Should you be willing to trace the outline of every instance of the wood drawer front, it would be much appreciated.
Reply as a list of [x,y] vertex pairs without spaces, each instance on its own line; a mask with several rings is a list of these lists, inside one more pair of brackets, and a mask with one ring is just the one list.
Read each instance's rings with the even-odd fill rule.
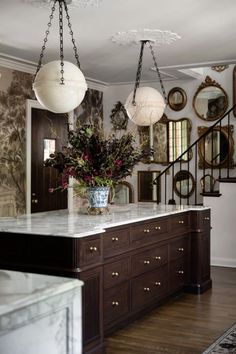
[[100,237],[88,237],[81,240],[80,245],[80,265],[89,265],[93,264],[100,263],[102,259],[101,250],[101,241]]
[[171,217],[171,228],[173,232],[176,232],[187,231],[189,227],[189,215],[186,211],[186,213],[181,213]]
[[170,243],[170,261],[183,257],[186,257],[189,252],[189,237],[182,237],[176,241]]
[[129,260],[130,259],[127,258],[111,263],[104,266],[104,288],[108,288],[112,286],[114,286],[120,283],[129,278]]
[[168,234],[168,224],[167,220],[156,219],[156,221],[154,222],[143,223],[132,227],[131,228],[130,234],[131,238],[131,243],[142,244],[161,240],[165,239]]
[[164,265],[164,266],[157,269],[157,270],[146,273],[132,280],[131,290],[132,294],[132,310],[137,310],[142,307],[143,307],[150,302],[155,299],[164,297],[168,291],[168,265]]
[[165,246],[157,247],[154,248],[137,254],[131,257],[131,271],[133,276],[138,275],[144,272],[149,271],[158,267],[168,262],[168,247],[166,244]]
[[199,225],[198,225],[200,229],[209,230],[211,226],[211,223],[210,210],[206,210],[199,213]]
[[129,292],[130,294],[129,287],[129,282],[125,282],[115,287],[105,290],[104,295],[104,324],[106,325],[112,322],[114,322],[121,317],[126,316],[129,312]]
[[129,247],[129,228],[128,226],[126,227],[128,228],[115,231],[109,231],[103,235],[103,240],[104,258],[107,258],[116,254],[118,254],[125,250]]
[[183,287],[188,281],[189,276],[188,275],[188,263],[186,259],[180,259],[176,261],[170,263],[170,282],[169,287],[171,292],[175,291]]

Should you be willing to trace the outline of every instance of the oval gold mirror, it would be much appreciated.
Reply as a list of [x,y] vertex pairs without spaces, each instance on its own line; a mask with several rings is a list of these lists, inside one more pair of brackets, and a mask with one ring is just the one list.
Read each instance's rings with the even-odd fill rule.
[[193,176],[189,171],[185,170],[181,170],[175,174],[173,184],[175,192],[180,198],[189,198],[193,193],[195,189],[195,181]]
[[[215,168],[224,167],[233,167],[234,163],[233,160],[234,146],[234,142],[232,134],[233,130],[233,126],[217,126],[213,128],[213,131],[208,133],[205,137],[201,139],[198,145],[199,159],[199,168],[206,168],[211,167]],[[203,127],[198,127],[198,133],[199,137],[207,131],[208,127]]]
[[183,109],[185,106],[187,102],[187,97],[186,93],[182,88],[178,87],[174,87],[169,91],[168,98],[168,103],[170,108],[175,111],[179,111]]
[[217,82],[212,80],[208,75],[205,80],[199,87],[194,96],[193,101],[193,107],[197,116],[204,120],[211,121],[218,119],[222,117],[226,111],[228,106],[228,97],[225,91]]

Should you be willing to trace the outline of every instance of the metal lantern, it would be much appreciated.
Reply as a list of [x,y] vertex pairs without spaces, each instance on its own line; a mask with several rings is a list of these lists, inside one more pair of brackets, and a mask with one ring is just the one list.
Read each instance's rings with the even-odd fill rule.
[[[40,104],[48,110],[57,113],[67,113],[79,106],[83,99],[87,88],[87,84],[84,76],[80,69],[80,65],[79,58],[76,47],[67,7],[66,0],[54,0],[46,32],[45,33],[44,43],[40,55],[38,65],[33,84],[33,89],[35,93],[36,97]],[[56,3],[59,3],[59,28],[60,50],[60,60],[50,62],[43,66],[42,63],[44,53],[48,39],[49,31],[51,27]],[[63,44],[63,7],[64,7],[72,40],[77,66],[67,61],[64,61]]]

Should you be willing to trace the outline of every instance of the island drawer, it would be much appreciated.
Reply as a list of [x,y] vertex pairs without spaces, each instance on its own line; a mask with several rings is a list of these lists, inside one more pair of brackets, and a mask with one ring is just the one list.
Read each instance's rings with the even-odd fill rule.
[[127,228],[112,231],[108,231],[104,234],[103,235],[103,240],[104,258],[108,258],[117,254],[121,253],[126,250],[129,246],[129,227],[125,227]]
[[188,272],[189,274],[188,268],[188,264],[187,259],[180,259],[170,263],[170,282],[169,287],[171,292],[175,291],[183,287],[188,281],[189,277]]
[[122,317],[128,314],[130,306],[129,307],[130,299],[129,292],[130,294],[129,282],[127,281],[115,287],[105,290],[104,295],[104,322],[105,326],[110,323],[116,322],[115,321],[121,317]]
[[189,225],[189,215],[186,211],[185,213],[180,213],[176,216],[172,216],[171,219],[171,228],[173,232],[183,232],[188,231]]
[[147,306],[147,304],[155,299],[159,299],[163,297],[167,294],[168,290],[168,265],[164,265],[156,270],[142,275],[132,280],[131,286],[132,302],[132,310],[137,310],[141,307]]
[[168,262],[168,247],[169,246],[165,245],[160,247],[156,247],[150,250],[145,251],[132,256],[131,259],[131,271],[133,276],[138,275],[142,273],[158,267]]
[[85,266],[94,264],[99,263],[102,261],[102,255],[101,238],[97,236],[95,237],[86,237],[80,240],[80,266]]
[[200,213],[192,212],[193,217],[192,218],[192,227],[195,229],[209,230],[211,226],[211,216],[210,209],[206,209],[208,210],[205,210]]
[[175,241],[170,243],[170,261],[183,257],[187,257],[186,256],[189,252],[189,237],[182,237]]
[[131,243],[140,244],[141,244],[158,241],[162,240],[168,237],[168,223],[166,219],[159,218],[155,220],[157,221],[148,222],[136,225],[132,227],[131,228],[130,235],[131,239]]
[[104,266],[104,288],[108,288],[116,285],[128,279],[129,277],[129,258],[125,258],[118,261],[108,264]]

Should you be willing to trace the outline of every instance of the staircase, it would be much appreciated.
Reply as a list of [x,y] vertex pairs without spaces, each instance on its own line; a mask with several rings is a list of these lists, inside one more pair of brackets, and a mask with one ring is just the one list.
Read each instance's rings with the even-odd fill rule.
[[174,161],[167,166],[154,180],[152,184],[157,184],[161,183],[162,197],[162,202],[166,204],[170,204],[203,205],[203,197],[220,197],[219,183],[231,182],[236,183],[236,178],[233,174],[233,170],[235,166],[233,159],[234,152],[233,127],[231,122],[236,120],[233,116],[233,111],[236,107],[236,104],[222,117],[216,121],[213,125],[199,132],[200,137],[193,143]]

